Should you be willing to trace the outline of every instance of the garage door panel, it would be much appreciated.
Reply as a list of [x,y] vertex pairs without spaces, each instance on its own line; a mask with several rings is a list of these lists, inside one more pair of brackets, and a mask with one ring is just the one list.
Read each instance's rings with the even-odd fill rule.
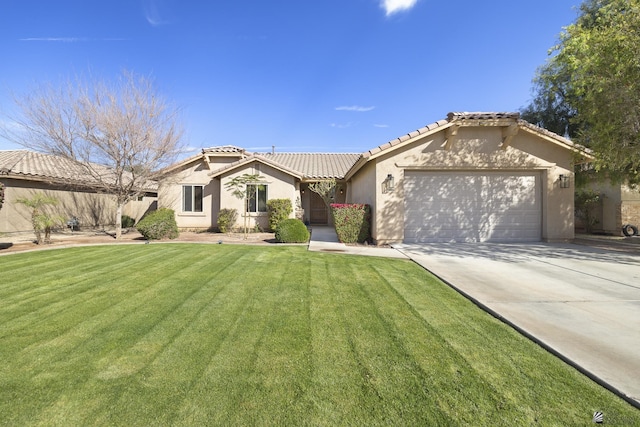
[[432,172],[406,172],[404,180],[406,198],[405,203],[405,241],[418,243],[441,242],[527,241],[539,241],[541,236],[541,209],[538,183],[539,179],[535,173],[510,174],[495,172],[474,173]]

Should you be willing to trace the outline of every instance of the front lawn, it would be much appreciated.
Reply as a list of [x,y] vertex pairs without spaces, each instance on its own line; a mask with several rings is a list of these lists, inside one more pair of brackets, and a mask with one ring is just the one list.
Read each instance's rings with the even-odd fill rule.
[[593,411],[603,411],[607,425],[640,425],[640,412],[485,313],[410,261],[307,252],[305,247],[279,247],[156,243],[149,245],[125,245],[76,248],[0,256],[0,425],[123,425],[413,425],[592,425]]

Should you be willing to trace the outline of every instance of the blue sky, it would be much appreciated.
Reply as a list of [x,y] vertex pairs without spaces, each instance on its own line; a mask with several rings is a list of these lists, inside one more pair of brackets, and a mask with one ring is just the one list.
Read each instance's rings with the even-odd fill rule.
[[[7,0],[0,11],[0,109],[11,110],[11,93],[23,94],[40,82],[57,81],[85,73],[112,79],[124,69],[153,78],[160,93],[183,109],[186,145],[194,149],[218,145],[237,145],[253,151],[270,151],[273,144],[280,152],[362,152],[443,118],[451,111],[517,111],[531,98],[531,82],[537,67],[544,63],[562,28],[575,20],[580,0],[550,0],[528,1],[500,0],[479,1],[393,0],[245,0],[221,1],[147,0]],[[20,148],[0,139],[0,149]]]

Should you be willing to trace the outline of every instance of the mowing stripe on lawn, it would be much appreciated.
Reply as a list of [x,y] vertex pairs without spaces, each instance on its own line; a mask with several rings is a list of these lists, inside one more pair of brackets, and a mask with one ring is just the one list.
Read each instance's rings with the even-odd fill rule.
[[[111,389],[120,382],[126,383],[137,377],[143,377],[152,383],[146,370],[152,364],[177,342],[194,321],[196,326],[209,301],[215,298],[217,293],[221,292],[226,285],[213,279],[226,267],[222,265],[220,269],[208,269],[194,282],[196,286],[181,280],[173,280],[165,295],[148,300],[148,304],[156,304],[159,300],[164,300],[168,303],[174,300],[175,305],[160,304],[164,307],[152,328],[146,329],[139,327],[132,329],[132,336],[129,344],[111,350],[101,358],[99,363],[94,366],[83,389],[78,390],[77,394],[88,393],[94,389]],[[128,390],[124,389],[117,393],[98,392],[92,400],[94,404],[90,411],[79,411],[88,418],[102,413],[108,418],[113,417],[116,422],[118,413],[109,409],[115,406],[143,405],[135,409],[140,412],[144,405],[145,401],[139,402],[136,396],[129,396]],[[146,322],[147,312],[143,311],[129,320],[134,324],[140,327],[142,322]],[[208,263],[207,258],[202,258],[191,265],[197,270]],[[167,389],[168,394],[167,402],[176,397],[172,389]],[[190,345],[197,344],[197,342],[179,344],[183,349],[191,349]],[[233,256],[228,256],[226,260],[231,266],[234,262]],[[167,366],[163,366],[163,375],[167,375]],[[90,345],[105,346],[101,341]],[[172,366],[171,373],[176,373],[176,366]],[[179,359],[184,363],[184,353]],[[153,405],[158,405],[157,400],[152,400]],[[176,382],[179,377],[171,376]],[[181,378],[182,382],[188,378]]]
[[[75,296],[79,290],[76,286],[87,286],[91,288],[106,289],[105,285],[126,279],[134,281],[136,277],[140,277],[147,273],[139,268],[140,264],[147,263],[152,255],[151,252],[142,255],[134,254],[123,261],[119,251],[113,250],[106,254],[99,253],[93,256],[90,252],[86,257],[68,257],[63,264],[59,264],[57,268],[40,273],[40,266],[36,271],[26,275],[22,272],[11,271],[10,277],[13,286],[3,286],[3,289],[21,288],[22,292],[14,292],[10,295],[3,293],[0,298],[13,306],[15,310],[6,312],[6,316],[15,320],[19,313],[25,312],[37,315],[36,308],[40,306],[50,308],[51,303],[59,301],[67,301],[70,296]],[[96,270],[95,261],[100,258],[100,269]],[[101,277],[101,283],[94,283],[96,276]],[[78,267],[90,271],[87,273],[81,272]],[[41,285],[46,282],[46,286]]]
[[[251,420],[252,415],[261,411],[256,411],[263,388],[256,373],[259,364],[268,365],[270,360],[259,360],[260,349],[268,343],[270,334],[274,333],[274,323],[279,317],[277,313],[279,307],[287,305],[282,299],[286,286],[281,281],[283,272],[257,269],[248,273],[243,278],[244,283],[237,283],[237,287],[243,288],[247,295],[243,300],[244,304],[229,322],[221,324],[221,332],[228,331],[221,338],[216,352],[210,360],[206,370],[183,401],[181,416],[188,420],[187,424],[200,424],[209,422],[213,424],[237,424],[239,419]],[[272,401],[271,411],[276,409]]]
[[[593,410],[606,412],[608,424],[640,425],[639,412],[482,311],[409,261],[306,252],[306,248],[184,244],[78,248],[0,257],[0,268],[11,283],[0,285],[0,295],[10,296],[11,303],[0,306],[0,425],[438,425],[570,425],[590,423]],[[25,261],[38,260],[48,269],[36,285],[25,279]],[[17,266],[16,272],[4,267]]]
[[[127,273],[114,259],[118,257],[118,251],[114,250],[103,261],[102,268],[97,268],[93,276],[87,276],[78,281],[74,274],[68,270],[59,272],[60,277],[66,277],[66,281],[61,279],[52,285],[42,286],[52,290],[40,294],[33,305],[32,311],[26,314],[27,318],[18,317],[13,319],[14,323],[26,325],[24,327],[46,335],[52,330],[59,331],[58,324],[49,320],[52,316],[64,323],[67,315],[71,316],[76,312],[84,313],[86,309],[85,303],[95,304],[93,310],[98,310],[108,299],[108,305],[112,305],[122,299],[126,299],[139,290],[139,283],[145,283],[135,279],[143,277],[145,273],[141,271]],[[14,334],[18,331],[11,330],[11,324],[5,324],[7,332]],[[113,288],[124,281],[131,284],[126,287]],[[110,270],[122,271],[118,274],[110,274]],[[31,319],[38,319],[37,323],[29,323]],[[96,276],[100,277],[100,281],[96,282]],[[122,266],[128,266],[128,261]]]
[[[513,422],[518,424],[540,422],[552,423],[569,413],[578,419],[584,411],[569,394],[564,394],[558,390],[571,390],[569,384],[578,385],[591,392],[592,382],[574,369],[569,367],[541,348],[520,335],[466,300],[457,302],[456,292],[434,280],[430,281],[426,288],[416,281],[408,280],[405,274],[394,276],[385,271],[386,280],[394,278],[392,284],[398,292],[440,335],[451,349],[459,355],[472,370],[472,375],[478,378],[478,383],[470,390],[482,390],[482,395],[474,397],[474,401],[484,401],[490,389],[499,392],[494,410],[514,413]],[[599,395],[604,400],[605,388],[596,388],[595,393],[597,403]],[[594,404],[588,411],[598,411],[598,405]],[[504,342],[510,342],[509,351],[505,351]],[[542,362],[548,367],[544,370],[538,369]],[[536,411],[532,408],[547,408],[543,411]],[[427,297],[433,301],[428,304]],[[531,402],[523,406],[522,402]]]

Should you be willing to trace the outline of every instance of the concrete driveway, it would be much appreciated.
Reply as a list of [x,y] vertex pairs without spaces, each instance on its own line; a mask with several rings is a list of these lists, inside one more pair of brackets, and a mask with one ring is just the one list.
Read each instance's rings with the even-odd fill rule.
[[535,339],[609,388],[619,393],[636,406],[640,407],[640,251],[619,252],[572,244],[536,244],[449,244],[399,245],[394,247],[460,291]]

